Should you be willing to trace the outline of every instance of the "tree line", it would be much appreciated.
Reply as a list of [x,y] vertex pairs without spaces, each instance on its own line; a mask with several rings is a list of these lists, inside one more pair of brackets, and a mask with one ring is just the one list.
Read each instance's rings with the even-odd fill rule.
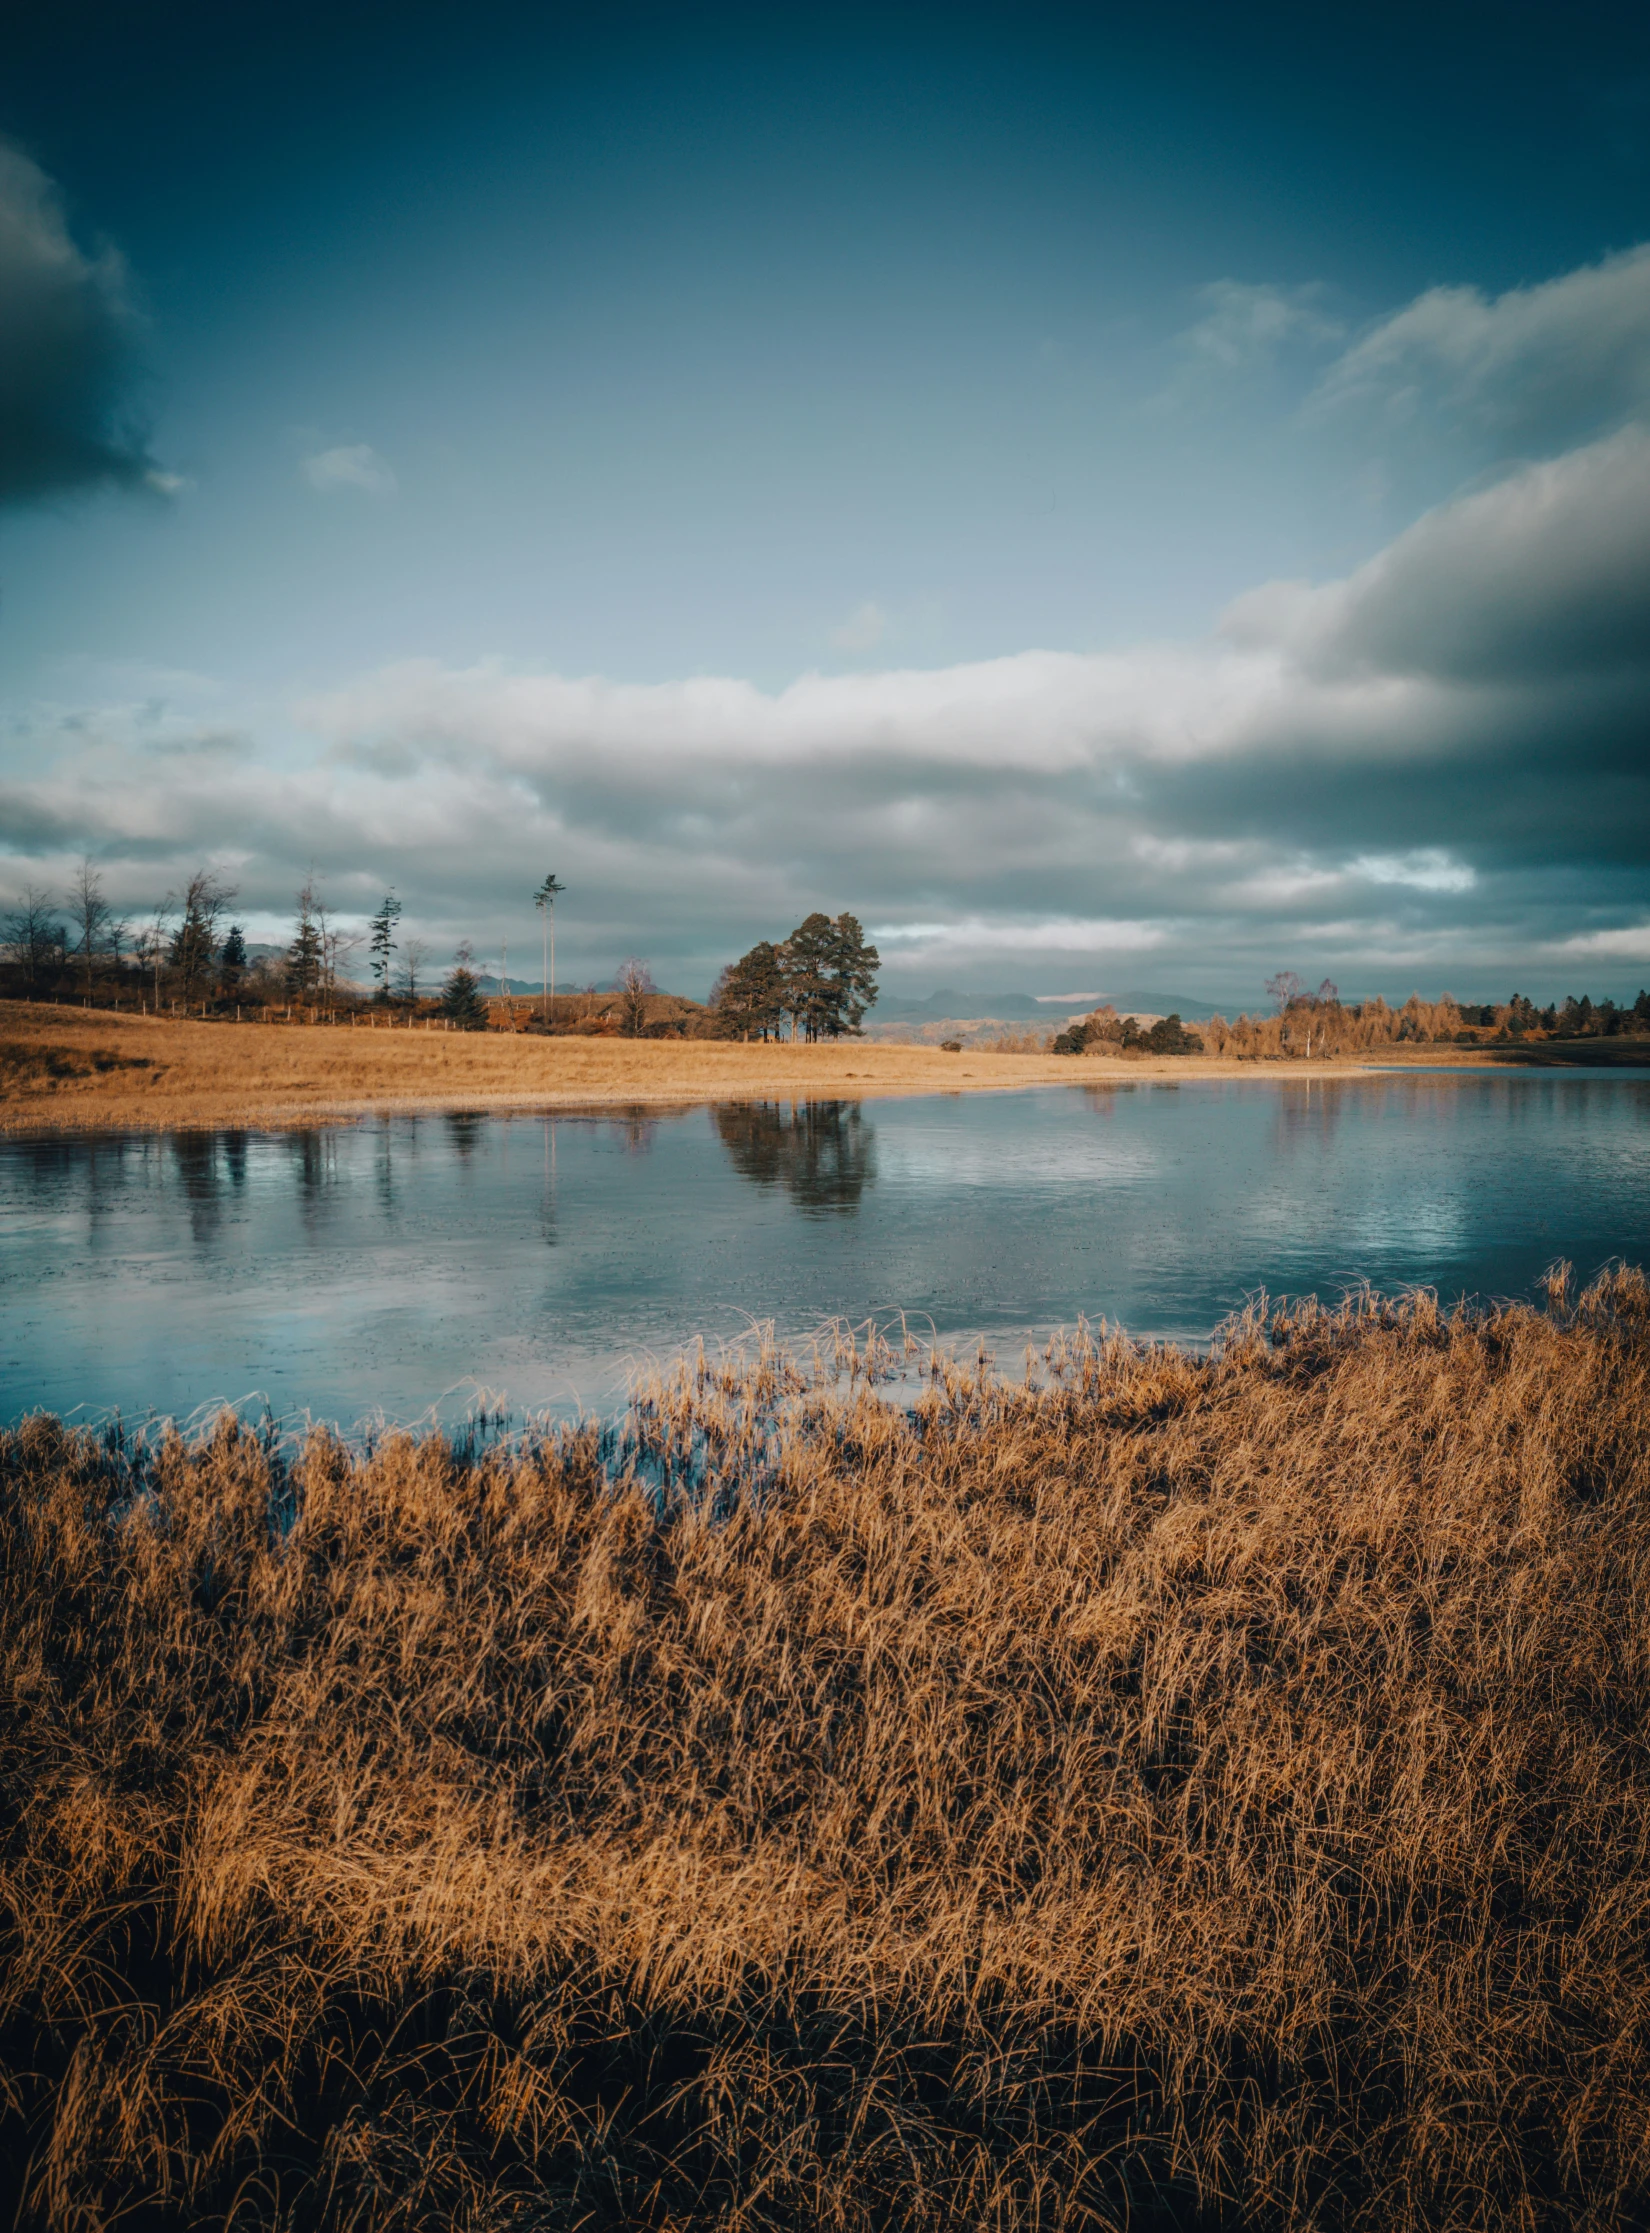
[[[456,1028],[485,1029],[490,1017],[470,942],[461,943],[438,988],[425,940],[402,934],[403,902],[389,890],[362,930],[348,927],[330,911],[312,873],[295,896],[292,937],[280,954],[249,955],[244,924],[233,916],[238,888],[217,870],[201,869],[139,921],[110,904],[100,872],[89,858],[82,862],[65,899],[34,885],[0,921],[0,949],[8,965],[9,991],[33,998],[69,990],[86,998],[131,993],[158,1007],[167,1001],[200,1008],[282,1002],[310,1007],[353,1004],[365,989],[372,1002],[416,1007],[438,993],[442,1011]],[[814,912],[783,941],[761,943],[723,970],[695,1029],[722,1037],[821,1040],[856,1035],[877,994],[878,954],[853,915]],[[588,987],[576,1029],[617,1030],[628,1037],[673,1027],[649,1021],[658,990],[647,963],[633,956],[619,966],[611,1015],[594,1013],[595,986]],[[364,946],[369,984],[359,988],[347,971]],[[564,1027],[552,1013],[555,996],[546,985],[544,1027]]]
[[1447,993],[1431,1003],[1416,994],[1396,1008],[1379,997],[1363,1002],[1342,1002],[1337,985],[1327,978],[1310,991],[1295,972],[1283,971],[1266,982],[1272,1012],[1227,1019],[1219,1013],[1189,1032],[1174,1015],[1146,1027],[1107,1008],[1076,1022],[1052,1041],[1055,1053],[1103,1052],[1119,1047],[1164,1054],[1207,1053],[1240,1058],[1331,1058],[1405,1044],[1502,1044],[1650,1034],[1650,992],[1641,990],[1632,1004],[1573,996],[1541,1008],[1517,992],[1505,1003],[1460,1003]]

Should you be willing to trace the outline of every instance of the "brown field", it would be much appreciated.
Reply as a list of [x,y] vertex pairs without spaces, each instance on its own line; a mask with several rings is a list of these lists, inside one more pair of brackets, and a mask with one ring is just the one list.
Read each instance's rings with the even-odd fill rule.
[[1482,2233],[1644,2225],[1650,2197],[1650,1289],[1627,1271],[1552,1309],[1444,1319],[1427,1299],[1235,1327],[1211,1360],[1108,1341],[1068,1350],[1040,1390],[939,1373],[911,1416],[865,1394],[791,1393],[773,1358],[661,1391],[617,1442],[593,1429],[465,1459],[437,1437],[352,1451],[321,1435],[287,1462],[226,1420],[206,1443],[135,1452],[39,1418],[0,1439],[0,2173],[21,2227],[379,2229],[1235,2229],[1250,2233]]
[[[1272,1063],[1198,1058],[1063,1057],[975,1050],[956,1056],[933,1047],[845,1041],[819,1046],[446,1033],[438,1031],[191,1021],[9,1002],[0,1012],[0,1129],[185,1128],[231,1124],[283,1125],[349,1117],[388,1107],[470,1109],[755,1097],[856,1096],[1001,1089],[1114,1078],[1353,1074],[1368,1061]],[[1477,1049],[1415,1048],[1413,1060],[1471,1066],[1492,1059]]]

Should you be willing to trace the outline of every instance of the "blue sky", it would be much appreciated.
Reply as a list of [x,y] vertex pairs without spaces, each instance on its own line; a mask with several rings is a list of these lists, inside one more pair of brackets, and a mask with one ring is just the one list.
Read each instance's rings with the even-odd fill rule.
[[1650,213],[1650,30],[1627,9],[1228,10],[747,14],[480,6],[463,10],[41,10],[0,90],[0,311],[16,345],[0,388],[0,885],[60,884],[85,851],[135,912],[210,859],[234,877],[253,933],[275,936],[308,865],[346,916],[393,882],[432,945],[533,946],[532,887],[551,866],[570,887],[557,922],[563,975],[604,978],[631,951],[684,991],[812,906],[852,906],[879,935],[891,983],[1170,988],[1239,1005],[1284,964],[1359,990],[1632,990],[1650,974]]

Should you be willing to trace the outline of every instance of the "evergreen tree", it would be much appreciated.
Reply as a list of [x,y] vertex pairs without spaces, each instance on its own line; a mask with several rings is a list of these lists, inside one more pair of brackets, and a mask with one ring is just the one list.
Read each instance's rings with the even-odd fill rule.
[[377,982],[376,998],[382,1002],[390,998],[391,958],[397,947],[395,928],[403,911],[402,904],[392,891],[386,894],[376,915],[369,922],[369,949],[371,974]]
[[812,1042],[840,1031],[839,989],[834,968],[837,951],[836,929],[829,917],[815,910],[794,930],[783,949],[787,1010],[792,1015],[795,1035]]
[[877,949],[866,941],[862,927],[851,913],[843,912],[832,923],[831,969],[836,989],[836,1020],[832,1026],[833,1034],[860,1035],[863,1014],[877,999],[876,975],[881,963]]
[[298,1000],[313,999],[321,984],[324,970],[324,956],[319,904],[311,878],[307,878],[296,900],[298,913],[294,940],[288,950],[286,974],[288,991]]
[[170,962],[186,999],[200,998],[210,983],[216,952],[218,919],[236,893],[214,871],[196,871],[184,889],[180,921],[171,941]]
[[224,941],[219,957],[219,975],[221,987],[226,996],[233,997],[238,990],[248,965],[248,960],[243,927],[238,924],[232,924]]
[[443,1014],[455,1028],[468,1031],[485,1030],[488,1026],[488,1008],[472,968],[473,948],[466,941],[456,950],[454,965],[444,983],[441,1004]]
[[780,950],[765,940],[723,971],[711,1000],[726,1036],[747,1039],[755,1037],[765,1041],[780,1036],[788,994]]

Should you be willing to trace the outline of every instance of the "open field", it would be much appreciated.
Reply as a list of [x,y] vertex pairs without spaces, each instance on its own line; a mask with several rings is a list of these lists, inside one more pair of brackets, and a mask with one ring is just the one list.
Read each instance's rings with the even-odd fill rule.
[[1209,1361],[1110,1341],[1068,1350],[1042,1391],[941,1374],[911,1416],[866,1395],[793,1394],[773,1357],[661,1391],[627,1426],[464,1459],[437,1438],[352,1451],[321,1435],[286,1461],[228,1421],[204,1444],[133,1452],[40,1418],[0,1438],[0,2177],[23,2226],[335,2228],[1098,2228],[1481,2233],[1643,2225],[1650,2201],[1650,1289],[1628,1271],[1551,1310],[1444,1319],[1426,1299],[1237,1327]]
[[[1264,1063],[1132,1056],[1069,1058],[844,1041],[816,1046],[482,1034],[178,1020],[17,1003],[0,1010],[0,1129],[133,1127],[146,1129],[311,1123],[387,1108],[498,1108],[628,1102],[975,1091],[1119,1078],[1354,1074],[1369,1061]],[[1479,1067],[1494,1058],[1483,1050],[1425,1047],[1411,1060]]]

